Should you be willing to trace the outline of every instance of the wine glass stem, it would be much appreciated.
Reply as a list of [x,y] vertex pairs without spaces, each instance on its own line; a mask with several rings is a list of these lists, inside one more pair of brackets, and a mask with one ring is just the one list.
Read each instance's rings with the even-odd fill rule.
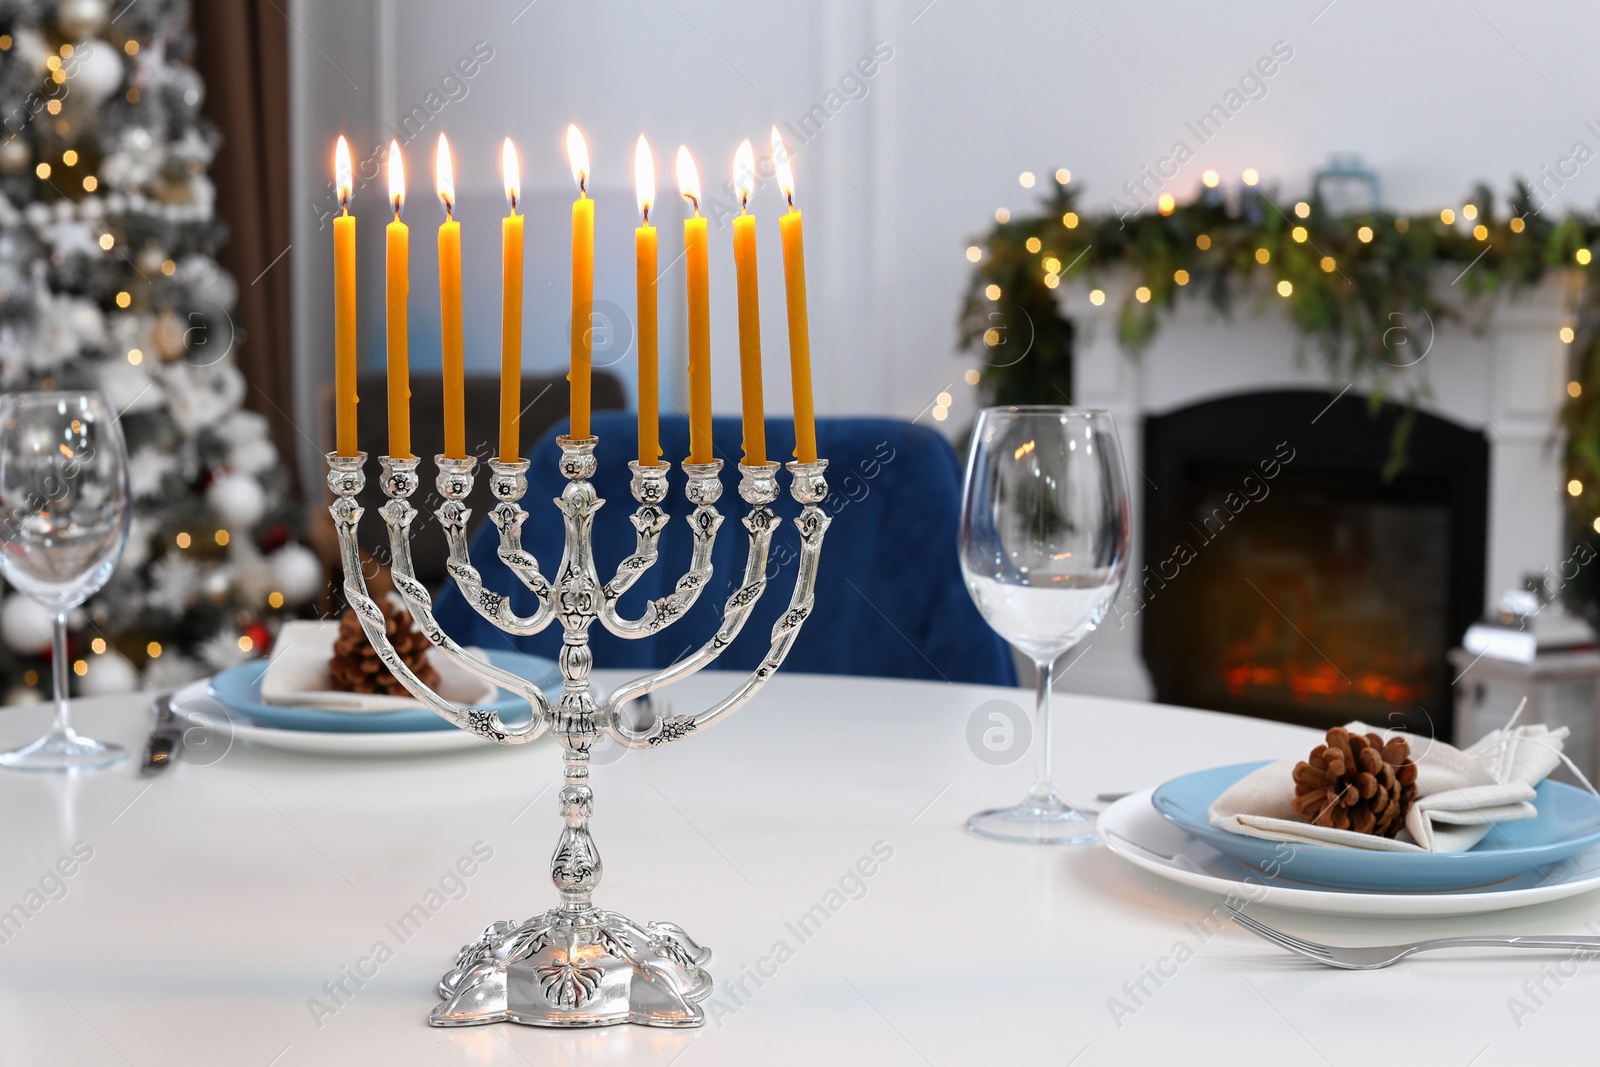
[[56,709],[56,715],[52,732],[59,735],[70,733],[67,634],[68,617],[66,611],[58,611],[55,616],[52,637],[52,672]]
[[1035,659],[1036,675],[1036,782],[1034,788],[1035,795],[1041,797],[1053,793],[1051,726],[1050,707],[1054,658]]

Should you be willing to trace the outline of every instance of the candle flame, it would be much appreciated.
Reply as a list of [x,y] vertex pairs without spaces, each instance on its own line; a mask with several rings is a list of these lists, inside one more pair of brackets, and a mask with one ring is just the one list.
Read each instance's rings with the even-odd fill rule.
[[692,202],[696,215],[698,215],[701,195],[700,183],[697,168],[686,146],[680,146],[676,159],[676,173],[681,195]]
[[740,200],[741,212],[745,208],[754,190],[756,174],[753,148],[749,139],[745,139],[736,150],[733,172],[733,179],[735,188]]
[[338,197],[342,209],[346,210],[353,191],[353,172],[348,143],[342,134],[337,140],[335,156],[335,180]]
[[771,128],[771,144],[772,158],[778,183],[789,206],[793,208],[794,181],[791,154],[776,125]]
[[641,134],[637,141],[634,165],[637,201],[645,223],[648,224],[650,212],[656,193],[656,182],[653,158],[645,137]]
[[451,155],[446,137],[442,132],[439,137],[436,158],[436,186],[438,195],[443,204],[448,217],[452,216],[455,193]]
[[405,194],[405,180],[404,169],[399,146],[397,140],[391,140],[387,158],[387,168],[390,200],[398,217],[400,213]]
[[517,203],[520,197],[520,170],[517,152],[511,140],[508,136],[503,142],[502,153],[502,171],[506,194],[513,216],[516,212]]
[[569,125],[566,137],[567,150],[574,179],[578,185],[580,193],[586,196],[586,186],[589,173],[589,159],[585,140],[576,125]]

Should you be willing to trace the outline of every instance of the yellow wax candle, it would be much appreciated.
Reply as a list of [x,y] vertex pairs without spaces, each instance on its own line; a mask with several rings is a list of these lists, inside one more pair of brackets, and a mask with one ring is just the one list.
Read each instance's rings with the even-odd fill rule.
[[441,310],[441,339],[444,430],[444,456],[460,460],[466,456],[464,420],[464,356],[462,312],[460,224],[453,218],[454,186],[450,155],[445,135],[440,133],[436,162],[437,191],[447,215],[438,232]]
[[522,374],[523,269],[524,265],[524,217],[515,213],[520,192],[520,176],[517,156],[512,143],[508,137],[503,143],[502,164],[506,192],[510,206],[508,216],[502,220],[502,334],[500,432],[499,458],[511,463],[519,459],[520,441],[520,389]]
[[386,309],[387,313],[387,360],[389,455],[396,458],[410,458],[410,402],[408,351],[408,282],[409,229],[401,220],[405,180],[398,142],[391,141],[388,157],[388,169],[390,197],[395,213],[394,220],[386,227],[387,259]]
[[587,150],[582,136],[575,125],[568,125],[567,146],[574,178],[580,189],[572,209],[571,246],[572,252],[570,366],[569,370],[571,422],[570,435],[574,438],[590,437],[590,395],[592,340],[591,324],[593,307],[593,202],[587,197],[586,186],[589,169]]
[[347,140],[340,135],[336,150],[336,184],[342,212],[334,220],[335,356],[336,450],[340,456],[354,456],[358,450],[357,417],[356,260],[356,220],[347,210],[354,183]]
[[741,214],[734,219],[733,231],[740,352],[740,368],[743,427],[743,463],[752,465],[766,463],[761,359],[755,218],[747,212],[748,199],[753,191],[755,171],[753,149],[746,139],[739,147],[735,160],[734,183],[741,201]]
[[794,456],[801,464],[817,461],[804,258],[802,216],[793,203],[794,182],[790,156],[778,130],[774,125],[771,134],[772,157],[780,187],[788,204],[788,211],[779,219],[783,252],[796,442]]
[[658,242],[656,228],[650,225],[650,212],[655,195],[655,180],[653,160],[646,139],[641,135],[636,145],[635,172],[638,201],[643,221],[636,231],[636,311],[638,326],[638,461],[641,466],[659,466],[661,454],[659,440],[658,302],[657,293]]
[[677,175],[682,195],[692,203],[695,214],[684,223],[687,302],[690,451],[689,462],[693,464],[711,463],[714,457],[711,433],[711,393],[708,234],[707,220],[699,214],[700,189],[697,170],[686,147],[680,146],[677,157]]

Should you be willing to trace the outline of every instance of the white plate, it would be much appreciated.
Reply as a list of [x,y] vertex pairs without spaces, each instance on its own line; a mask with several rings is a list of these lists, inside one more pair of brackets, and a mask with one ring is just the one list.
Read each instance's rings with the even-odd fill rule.
[[397,733],[381,732],[325,732],[284,730],[253,724],[240,714],[231,714],[207,693],[207,681],[201,680],[179,690],[173,697],[173,709],[176,714],[216,732],[214,755],[219,758],[229,744],[243,742],[290,752],[323,756],[370,757],[423,755],[497,747],[494,742],[463,730],[455,729]]
[[1510,909],[1564,898],[1600,888],[1600,846],[1539,871],[1531,871],[1493,887],[1458,891],[1374,892],[1317,887],[1294,882],[1289,876],[1291,865],[1264,871],[1242,863],[1191,837],[1152,808],[1152,790],[1145,790],[1116,801],[1099,816],[1097,827],[1108,849],[1140,868],[1180,884],[1248,901],[1293,910],[1368,917],[1406,917],[1461,915]]

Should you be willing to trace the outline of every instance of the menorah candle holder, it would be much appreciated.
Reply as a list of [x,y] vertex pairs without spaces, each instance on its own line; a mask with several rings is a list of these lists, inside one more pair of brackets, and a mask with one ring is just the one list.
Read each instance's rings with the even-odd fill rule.
[[607,734],[628,748],[659,747],[682,739],[721,720],[748,702],[778,670],[811,611],[822,542],[831,519],[818,506],[827,494],[826,460],[789,464],[791,496],[801,505],[799,571],[789,604],[772,629],[770,651],[727,697],[697,713],[662,716],[652,704],[640,723],[623,717],[626,705],[711,665],[738,635],[766,588],[769,551],[779,520],[771,508],[779,493],[777,463],[740,464],[739,496],[745,501],[749,546],[742,581],[725,602],[719,627],[707,642],[672,665],[629,681],[601,701],[591,689],[589,631],[596,622],[620,638],[640,638],[666,628],[689,610],[712,577],[711,553],[720,527],[721,462],[683,465],[693,538],[690,562],[671,594],[651,602],[635,620],[619,613],[618,600],[657,561],[659,537],[667,525],[668,466],[631,464],[636,546],[608,583],[601,584],[592,550],[592,530],[602,500],[589,480],[597,469],[596,438],[559,438],[561,472],[568,481],[556,503],[562,514],[565,547],[553,579],[521,545],[528,461],[489,461],[499,559],[537,598],[532,615],[516,615],[506,597],[487,589],[468,555],[466,498],[473,486],[476,460],[437,457],[438,520],[447,537],[450,577],[478,613],[508,634],[533,635],[558,620],[564,637],[559,662],[564,687],[554,703],[534,683],[483,661],[446,636],[433,616],[430,594],[415,576],[409,548],[420,459],[383,456],[380,461],[394,585],[423,633],[450,661],[526,699],[533,712],[527,721],[508,725],[492,710],[454,705],[419,680],[387,640],[383,615],[366,588],[357,536],[366,454],[327,456],[333,515],[341,546],[345,595],[379,657],[414,696],[453,725],[505,745],[525,744],[550,731],[563,748],[564,782],[557,799],[564,824],[549,870],[560,904],[524,922],[494,922],[462,950],[437,987],[442,1000],[429,1015],[433,1026],[459,1026],[504,1021],[542,1026],[585,1027],[626,1023],[689,1028],[705,1021],[698,1003],[710,994],[709,951],[671,922],[638,923],[591,902],[603,868],[588,827],[593,797],[588,781],[591,749]]

